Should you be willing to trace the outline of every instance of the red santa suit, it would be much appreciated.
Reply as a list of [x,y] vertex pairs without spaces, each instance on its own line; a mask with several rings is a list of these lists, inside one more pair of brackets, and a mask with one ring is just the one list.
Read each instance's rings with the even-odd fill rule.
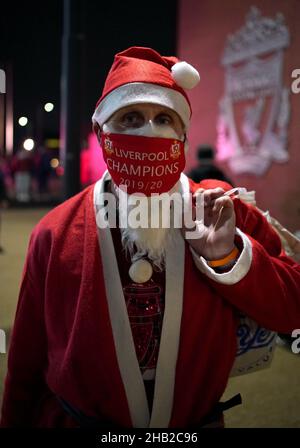
[[[110,229],[98,229],[96,223],[97,199],[102,191],[105,177],[56,208],[44,217],[34,230],[31,236],[11,341],[1,420],[1,426],[69,427],[78,425],[64,410],[57,398],[63,399],[85,415],[97,418],[105,426],[107,422],[116,427],[184,427],[198,425],[218,401],[224,392],[236,354],[236,332],[239,309],[266,328],[288,333],[300,324],[300,267],[282,252],[279,237],[256,208],[234,199],[241,252],[238,261],[229,272],[218,274],[208,266],[205,260],[193,253],[179,231],[175,244],[166,249],[165,306],[155,380],[153,407],[149,410],[144,384],[135,349],[118,268],[117,258]],[[221,184],[216,181],[206,181],[196,186],[183,175],[180,180],[182,193],[199,187],[213,188]]]

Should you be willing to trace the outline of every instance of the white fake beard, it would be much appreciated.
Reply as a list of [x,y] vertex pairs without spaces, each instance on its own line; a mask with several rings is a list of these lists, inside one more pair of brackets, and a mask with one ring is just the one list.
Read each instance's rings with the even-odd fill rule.
[[[135,228],[130,227],[130,223],[124,228],[120,228],[123,247],[128,254],[133,262],[141,258],[147,257],[158,270],[162,270],[165,265],[165,257],[167,244],[172,243],[175,234],[174,231],[172,215],[170,221],[170,227],[163,227],[162,222],[162,203],[160,202],[159,207],[151,208],[151,197],[139,198],[139,210],[143,213],[147,213],[148,221],[147,219],[148,228],[141,227]],[[130,205],[130,198],[134,199],[135,195],[129,195],[120,189],[115,185],[118,197],[122,195],[128,196],[127,201],[119,201],[119,220],[125,222],[131,211],[136,205]],[[177,184],[167,194],[171,194],[179,191],[180,182],[175,183]],[[156,227],[151,227],[152,222],[159,223]],[[127,207],[122,206],[126,203]]]
[[[141,258],[147,257],[158,270],[163,270],[165,265],[166,246],[173,241],[174,235],[174,229],[172,225],[172,218],[170,228],[161,227],[161,207],[157,208],[153,211],[150,205],[151,198],[147,197],[142,200],[138,209],[148,210],[148,228],[133,228],[129,225],[125,228],[120,228],[123,247],[128,254],[133,262]],[[179,139],[178,135],[172,127],[165,127],[163,128],[152,123],[146,123],[148,124],[135,130],[131,129],[123,132],[125,134],[153,137],[170,138]],[[128,196],[126,201],[119,200],[119,218],[121,222],[127,217],[134,206],[130,205],[130,197],[134,197],[134,195],[128,195],[114,184],[114,188],[119,199],[122,194]],[[103,124],[103,130],[105,133],[114,131],[112,127],[108,124]],[[167,193],[170,194],[179,191],[180,185],[178,181],[173,188]],[[151,228],[151,220],[153,222],[159,222],[159,227]],[[127,206],[124,210],[123,204],[126,202]],[[187,142],[185,142],[185,152],[187,149]],[[156,211],[159,217],[154,216]],[[160,218],[158,221],[156,218]]]

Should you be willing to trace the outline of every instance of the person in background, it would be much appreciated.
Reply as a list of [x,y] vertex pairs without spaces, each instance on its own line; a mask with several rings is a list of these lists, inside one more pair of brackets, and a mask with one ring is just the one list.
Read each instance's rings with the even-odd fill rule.
[[40,201],[47,200],[49,196],[49,192],[48,185],[52,170],[50,162],[51,162],[51,155],[45,146],[40,146],[34,157],[34,162],[35,174],[37,181],[38,185],[39,199]]
[[230,179],[225,175],[221,169],[216,166],[214,162],[215,156],[215,151],[213,147],[209,145],[203,144],[205,145],[200,145],[197,151],[198,166],[190,171],[188,175],[194,182],[198,183],[206,179],[214,179],[223,181],[233,185]]
[[0,253],[1,253],[5,252],[1,244],[1,240],[2,220],[2,213],[1,215],[2,208],[6,208],[8,201],[6,186],[5,181],[5,176],[4,167],[5,163],[4,158],[0,157]]
[[32,157],[29,151],[22,148],[16,154],[13,159],[12,164],[12,169],[14,174],[15,184],[16,197],[17,201],[25,203],[29,202],[31,198],[31,179],[33,171],[33,164]]

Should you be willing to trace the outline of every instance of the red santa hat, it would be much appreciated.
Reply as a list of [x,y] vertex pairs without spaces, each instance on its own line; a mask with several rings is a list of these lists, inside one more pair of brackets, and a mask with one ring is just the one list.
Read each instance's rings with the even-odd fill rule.
[[101,98],[98,100],[92,120],[101,126],[118,110],[126,106],[141,103],[150,103],[168,107],[176,112],[181,118],[187,129],[191,115],[191,106],[187,95],[184,89],[190,89],[196,86],[200,79],[198,71],[189,64],[183,61],[179,61],[176,57],[168,57],[162,56],[157,52],[150,48],[138,47],[132,47],[115,55],[113,64],[108,74]]

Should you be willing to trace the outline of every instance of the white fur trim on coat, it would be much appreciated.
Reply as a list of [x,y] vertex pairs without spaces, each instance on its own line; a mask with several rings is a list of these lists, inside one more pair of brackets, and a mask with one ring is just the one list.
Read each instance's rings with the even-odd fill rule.
[[243,244],[243,249],[237,261],[230,271],[223,273],[216,273],[215,270],[208,265],[206,260],[195,252],[192,247],[190,247],[193,257],[195,263],[198,269],[203,273],[216,282],[224,284],[231,285],[238,283],[241,279],[245,277],[249,270],[251,265],[252,259],[252,245],[249,239],[240,229],[236,228],[236,234],[241,237]]

